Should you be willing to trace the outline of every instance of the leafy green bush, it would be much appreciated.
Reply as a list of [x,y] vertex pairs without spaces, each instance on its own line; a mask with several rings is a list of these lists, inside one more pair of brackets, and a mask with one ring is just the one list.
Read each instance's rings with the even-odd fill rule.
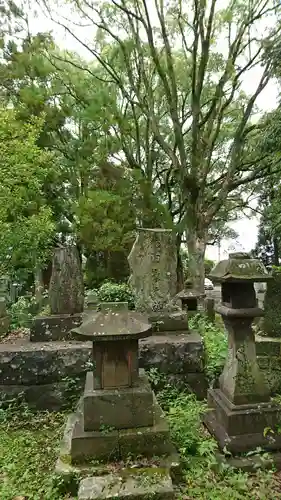
[[128,302],[129,308],[134,310],[134,298],[133,293],[131,289],[128,284],[122,283],[124,284],[119,284],[110,282],[106,282],[97,291],[98,295],[98,299],[103,302]]
[[165,411],[170,427],[172,439],[183,457],[187,457],[188,454],[195,455],[198,451],[201,445],[202,437],[201,418],[206,410],[207,406],[203,402],[199,402],[194,394],[180,391],[176,388],[167,383],[165,388],[157,394],[157,398]]
[[191,328],[198,331],[203,338],[205,349],[205,372],[210,382],[213,382],[221,373],[224,366],[227,353],[227,335],[223,327],[209,322],[204,316],[196,315],[189,320],[189,324]]
[[10,305],[9,312],[11,319],[11,329],[24,328],[29,328],[31,321],[33,317],[33,311],[35,299],[34,297],[30,297],[32,298],[21,296],[16,302]]

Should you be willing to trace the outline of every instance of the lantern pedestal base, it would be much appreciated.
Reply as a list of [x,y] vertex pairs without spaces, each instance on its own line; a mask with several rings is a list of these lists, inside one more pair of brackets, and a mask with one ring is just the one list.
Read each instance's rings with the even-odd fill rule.
[[210,411],[204,416],[204,423],[210,432],[217,440],[221,450],[226,449],[233,454],[245,453],[260,447],[268,451],[281,449],[281,436],[278,432],[281,413],[280,408],[270,403],[259,403],[235,406],[228,401],[220,389],[212,389],[208,391],[208,404]]
[[171,452],[171,446],[169,427],[166,421],[163,413],[155,398],[153,401],[153,424],[150,426],[126,429],[106,428],[102,428],[98,431],[85,431],[84,427],[83,404],[83,399],[81,398],[76,412],[70,416],[65,431],[63,450],[61,458],[64,462],[71,464],[76,464],[87,463],[96,460],[103,462],[104,461],[124,460],[129,456],[133,457],[142,456],[149,457],[167,455]]
[[153,425],[153,394],[145,376],[140,376],[137,383],[132,387],[116,389],[102,389],[98,390],[94,389],[93,373],[88,371],[87,375],[83,399],[84,419],[84,431],[91,431],[99,430],[104,427],[112,427],[120,429],[134,427],[144,427]]

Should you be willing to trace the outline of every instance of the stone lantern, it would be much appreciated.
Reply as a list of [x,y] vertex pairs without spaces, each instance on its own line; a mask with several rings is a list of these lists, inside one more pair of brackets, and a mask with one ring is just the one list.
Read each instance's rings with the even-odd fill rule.
[[184,285],[184,289],[176,295],[181,301],[183,310],[187,310],[189,312],[197,312],[198,308],[198,300],[205,297],[205,293],[203,293],[199,290],[193,288],[193,284],[191,280],[186,280]]
[[152,326],[144,315],[124,309],[105,309],[93,315],[83,322],[81,326],[72,330],[76,338],[82,341],[88,341],[92,342],[93,366],[87,373],[84,392],[80,400],[76,411],[67,424],[67,445],[70,463],[82,463],[92,460],[124,459],[128,454],[158,456],[168,453],[170,449],[169,428],[164,419],[163,413],[156,400],[147,378],[143,371],[138,368],[138,340],[152,334]]
[[[221,449],[227,448],[233,455],[253,450],[257,447],[272,450],[281,449],[281,436],[275,433],[280,419],[279,408],[270,402],[270,393],[269,388],[260,370],[257,362],[255,340],[251,325],[255,317],[262,316],[263,312],[258,306],[254,286],[254,282],[265,282],[271,279],[262,263],[258,260],[250,258],[249,254],[241,253],[229,254],[229,259],[219,262],[212,272],[210,276],[213,281],[221,284],[221,303],[215,310],[221,314],[228,334],[228,353],[223,372],[219,381],[219,388],[208,390],[208,405],[211,409],[206,415],[204,421],[209,430],[216,438]],[[271,430],[269,434],[265,433],[266,428]]]

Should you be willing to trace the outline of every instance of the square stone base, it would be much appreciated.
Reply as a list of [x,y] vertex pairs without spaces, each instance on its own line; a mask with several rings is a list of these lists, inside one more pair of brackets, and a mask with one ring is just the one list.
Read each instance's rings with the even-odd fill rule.
[[83,424],[83,399],[81,398],[76,412],[70,415],[66,424],[60,456],[61,460],[69,464],[78,464],[85,463],[96,460],[103,461],[125,460],[128,456],[144,456],[148,457],[165,455],[171,453],[171,444],[169,436],[169,428],[161,409],[154,396],[153,407],[154,422],[152,426],[122,430],[117,430],[109,428],[105,428],[99,431],[85,431]]
[[83,399],[84,415],[84,430],[89,431],[100,430],[102,426],[113,427],[119,429],[135,427],[144,427],[153,425],[154,416],[153,413],[153,394],[151,388],[145,375],[140,376],[136,385],[128,388],[100,390],[95,390],[93,383],[93,372],[87,372],[85,388]]
[[221,449],[227,449],[233,454],[245,453],[260,447],[268,451],[273,450],[281,449],[281,436],[278,430],[280,423],[280,408],[270,403],[266,403],[236,406],[231,404],[224,396],[219,389],[212,389],[208,391],[208,404],[210,411],[204,416],[204,422],[209,431],[216,438]]
[[61,315],[57,314],[59,315],[54,315],[42,317],[36,317],[33,321],[31,325],[30,334],[30,341],[35,342],[57,341],[64,340],[69,340],[73,339],[73,335],[71,334],[71,330],[76,327],[80,326],[82,322],[82,314],[77,314],[69,315],[65,314]]

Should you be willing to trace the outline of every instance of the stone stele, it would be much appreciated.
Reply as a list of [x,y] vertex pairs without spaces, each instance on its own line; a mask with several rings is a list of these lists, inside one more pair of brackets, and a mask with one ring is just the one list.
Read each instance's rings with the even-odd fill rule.
[[130,282],[135,294],[136,311],[157,312],[168,311],[173,309],[171,302],[175,296],[177,291],[177,271],[176,273],[177,260],[176,247],[174,234],[172,230],[164,229],[152,229],[140,228],[135,242],[128,258],[131,272]]
[[56,248],[54,251],[52,265],[52,274],[49,289],[49,299],[51,314],[78,314],[83,311],[84,303],[84,289],[82,268],[77,249],[75,246]]

